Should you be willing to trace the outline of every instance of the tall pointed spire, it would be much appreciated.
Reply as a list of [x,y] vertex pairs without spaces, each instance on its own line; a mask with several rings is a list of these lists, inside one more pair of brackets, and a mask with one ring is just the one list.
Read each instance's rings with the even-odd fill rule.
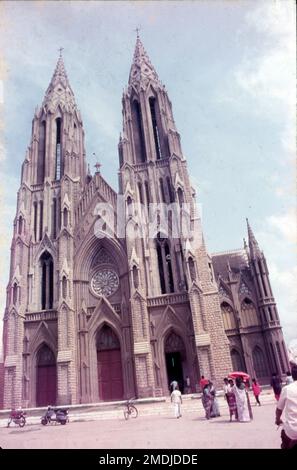
[[151,62],[139,36],[139,31],[137,28],[137,36],[135,48],[132,65],[130,71],[129,80],[129,84],[137,85],[141,83],[147,84],[149,80],[151,80],[160,83],[159,79],[155,69]]
[[246,217],[248,235],[248,239],[250,252],[251,257],[255,257],[261,255],[260,249],[257,241],[251,227],[247,218]]
[[60,52],[56,67],[53,74],[51,81],[46,91],[45,96],[43,102],[43,107],[52,112],[56,110],[57,106],[60,105],[62,110],[69,112],[73,112],[77,107],[75,102],[75,98],[69,82],[64,63],[62,55],[62,48],[59,49]]

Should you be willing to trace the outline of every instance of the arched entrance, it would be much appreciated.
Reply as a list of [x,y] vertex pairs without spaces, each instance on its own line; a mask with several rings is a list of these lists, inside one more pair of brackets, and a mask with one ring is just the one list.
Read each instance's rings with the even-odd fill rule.
[[102,400],[115,400],[123,398],[123,381],[120,344],[116,335],[110,327],[105,324],[100,330],[97,335],[96,341],[97,353],[98,380],[99,398]]
[[56,405],[57,376],[56,367],[56,360],[54,355],[52,351],[48,346],[44,344],[39,350],[37,354],[37,367],[36,394],[36,402],[37,406]]
[[246,367],[245,367],[243,359],[241,355],[236,349],[232,349],[231,352],[231,356],[232,366],[234,371],[242,371],[246,372]]
[[168,388],[173,380],[178,382],[180,390],[183,394],[184,388],[184,377],[183,364],[186,360],[186,352],[185,347],[183,341],[180,336],[173,332],[171,332],[167,338],[165,342],[165,354],[166,366],[168,382]]

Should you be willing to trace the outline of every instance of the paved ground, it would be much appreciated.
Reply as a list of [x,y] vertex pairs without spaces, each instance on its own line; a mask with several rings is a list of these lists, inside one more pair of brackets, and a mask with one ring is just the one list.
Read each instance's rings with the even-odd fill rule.
[[65,426],[57,425],[43,426],[38,424],[28,425],[22,429],[16,427],[6,428],[0,427],[0,447],[5,448],[80,448],[111,449],[115,448],[128,449],[138,448],[147,449],[168,449],[173,448],[180,449],[227,448],[280,448],[280,432],[274,424],[275,403],[271,402],[265,403],[260,407],[253,406],[254,420],[249,423],[229,423],[228,411],[222,401],[221,412],[222,416],[208,421],[204,419],[203,412],[199,409],[197,414],[185,405],[182,418],[178,419],[173,418],[170,407],[167,415],[148,416],[140,414],[138,418],[125,421],[122,417],[115,419],[71,422]]

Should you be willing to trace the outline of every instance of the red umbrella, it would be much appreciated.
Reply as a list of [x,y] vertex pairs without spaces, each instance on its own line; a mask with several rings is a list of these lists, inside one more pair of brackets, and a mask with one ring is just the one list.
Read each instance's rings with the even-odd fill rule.
[[236,371],[231,373],[227,376],[229,377],[227,378],[236,379],[236,377],[240,377],[242,378],[244,382],[248,380],[250,380],[250,376],[246,373],[244,372]]

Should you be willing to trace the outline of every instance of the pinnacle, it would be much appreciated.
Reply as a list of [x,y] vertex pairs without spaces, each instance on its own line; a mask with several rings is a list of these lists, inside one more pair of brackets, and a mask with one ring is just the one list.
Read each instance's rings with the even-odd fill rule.
[[259,255],[260,253],[260,251],[259,246],[251,227],[247,218],[246,218],[248,234],[248,239],[250,251],[251,255]]
[[59,57],[51,80],[44,97],[43,105],[49,109],[54,110],[58,104],[64,109],[67,109],[67,111],[72,111],[76,109],[76,105],[74,95],[69,82],[61,52],[62,48],[61,47]]
[[151,62],[147,53],[140,38],[137,32],[137,36],[135,48],[132,65],[130,70],[129,83],[141,82],[144,79],[151,79],[155,81],[159,82],[159,79],[155,69]]

